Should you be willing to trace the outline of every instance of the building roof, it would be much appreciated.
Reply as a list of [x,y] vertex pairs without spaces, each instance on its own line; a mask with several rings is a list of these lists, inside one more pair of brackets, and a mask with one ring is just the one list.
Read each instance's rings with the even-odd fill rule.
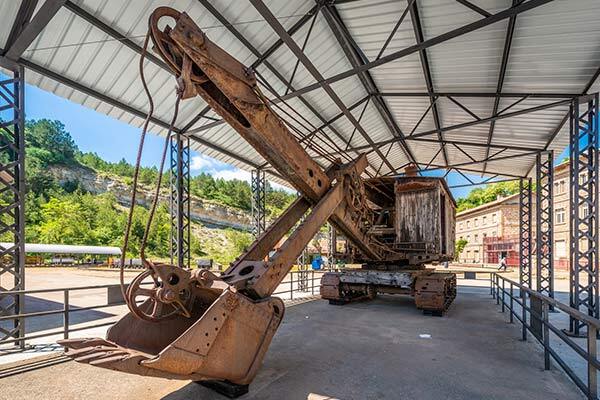
[[[79,254],[102,255],[121,255],[121,249],[117,247],[107,246],[94,246],[74,245],[52,244],[25,243],[25,253],[41,253],[64,254]],[[15,245],[13,243],[1,242],[0,247],[6,249]]]
[[518,193],[504,197],[499,198],[495,200],[470,209],[457,213],[456,217],[460,217],[474,213],[485,209],[494,207],[500,205],[509,201],[512,201],[518,198],[519,194]]
[[[136,1],[56,0],[38,3],[27,35],[11,35],[27,12],[24,1],[0,1],[0,46],[3,54],[26,68],[26,82],[140,128],[148,106],[138,74],[137,62],[146,31],[148,16],[157,7],[164,4],[188,13],[215,43],[257,71],[263,93],[275,101],[285,99],[274,109],[301,138],[316,130],[306,149],[325,168],[329,164],[323,154],[333,154],[344,159],[355,158],[358,152],[368,152],[370,176],[393,175],[412,160],[422,168],[453,168],[483,174],[516,177],[530,174],[537,151],[548,149],[560,151],[568,144],[567,104],[575,95],[598,91],[600,67],[600,3],[596,0],[529,0],[511,8],[511,0],[482,0],[467,2],[444,0],[409,2],[382,0],[340,0],[322,3],[311,0],[265,0],[266,11],[251,4],[263,4],[260,0],[243,1],[175,0]],[[266,164],[265,160],[198,97],[182,102],[175,130],[188,133],[194,149],[248,171]],[[144,66],[156,104],[151,132],[164,136],[173,112],[176,80],[158,59],[150,57]],[[274,29],[280,23],[307,57],[299,58]],[[340,103],[325,91],[329,86],[339,98]]]

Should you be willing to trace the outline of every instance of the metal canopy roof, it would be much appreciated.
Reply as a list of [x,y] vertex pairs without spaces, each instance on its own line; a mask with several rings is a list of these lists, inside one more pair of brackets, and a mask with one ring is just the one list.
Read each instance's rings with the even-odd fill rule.
[[[104,246],[70,245],[56,244],[25,243],[25,253],[43,253],[66,254],[80,254],[103,255],[121,255],[122,253],[120,247]],[[7,249],[14,246],[14,243],[1,242],[0,245],[1,248]]]
[[[368,152],[368,176],[397,174],[411,160],[424,169],[441,168],[498,176],[518,177],[530,174],[537,152],[548,149],[561,151],[568,143],[567,111],[571,97],[600,90],[600,3],[596,0],[392,0],[324,1],[302,0],[169,0],[72,0],[0,1],[0,42],[5,67],[13,60],[27,68],[26,82],[133,125],[140,127],[148,104],[136,68],[150,13],[158,6],[167,5],[188,13],[213,41],[247,65],[255,68],[261,89],[273,102],[272,106],[312,154],[325,168],[333,156],[347,160],[362,152]],[[194,149],[243,169],[269,168],[264,159],[198,98],[183,102],[175,129],[189,134]],[[164,135],[173,112],[175,79],[157,58],[147,59],[145,70],[156,103],[152,131]],[[31,23],[18,35],[14,32],[31,18]]]

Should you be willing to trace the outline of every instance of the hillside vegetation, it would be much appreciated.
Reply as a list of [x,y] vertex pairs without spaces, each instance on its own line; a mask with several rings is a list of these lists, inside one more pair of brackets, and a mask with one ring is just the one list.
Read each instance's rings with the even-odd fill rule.
[[482,188],[475,188],[464,198],[459,198],[457,201],[457,212],[464,211],[484,204],[496,200],[499,196],[503,197],[511,195],[519,192],[519,181],[512,181],[508,182],[492,183]]
[[[127,210],[118,204],[112,194],[91,194],[82,190],[77,181],[67,182],[60,185],[49,171],[49,166],[56,165],[91,168],[99,172],[112,175],[127,183],[131,183],[135,167],[123,159],[116,163],[105,161],[96,154],[81,152],[61,122],[43,119],[27,122],[25,131],[26,147],[26,242],[121,246],[126,220]],[[193,196],[246,211],[251,210],[251,189],[247,181],[216,179],[205,173],[191,178],[190,189]],[[207,235],[211,240],[203,240],[201,233],[206,230],[198,224],[193,224],[192,231],[191,249],[194,256],[212,257],[221,263],[229,263],[251,242],[250,234],[230,229],[216,230]],[[152,257],[165,258],[169,256],[170,220],[166,204],[160,204],[155,215],[148,241],[147,252]],[[148,210],[142,207],[136,207],[133,222],[128,256],[135,257],[139,255],[139,249],[148,216]],[[296,198],[293,194],[267,187],[267,208],[272,218],[278,215]],[[139,180],[143,185],[154,185],[159,175],[156,167],[141,167]],[[0,202],[7,205],[9,193],[0,193]],[[168,185],[168,176],[164,175],[163,184]],[[10,241],[10,236],[6,235],[1,240]]]

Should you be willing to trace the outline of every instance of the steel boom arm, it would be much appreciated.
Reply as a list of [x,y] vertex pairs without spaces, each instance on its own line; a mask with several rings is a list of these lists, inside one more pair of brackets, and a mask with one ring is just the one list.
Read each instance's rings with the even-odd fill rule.
[[[260,298],[269,296],[283,279],[302,250],[328,219],[369,258],[376,260],[381,258],[380,250],[358,226],[348,205],[347,197],[350,176],[359,179],[367,164],[364,154],[349,165],[340,165],[325,173],[301,146],[278,116],[267,104],[267,100],[257,86],[254,73],[210,40],[186,13],[180,13],[170,8],[160,7],[151,15],[150,26],[155,49],[172,69],[184,90],[184,97],[200,96],[254,148],[265,159],[303,195],[252,244],[249,250],[237,259],[222,277],[225,281],[252,296]],[[307,218],[294,232],[270,262],[263,261],[276,244],[296,223],[311,206],[311,211]],[[176,22],[174,28],[166,27],[162,32],[158,27],[158,20],[163,17],[173,18]]]

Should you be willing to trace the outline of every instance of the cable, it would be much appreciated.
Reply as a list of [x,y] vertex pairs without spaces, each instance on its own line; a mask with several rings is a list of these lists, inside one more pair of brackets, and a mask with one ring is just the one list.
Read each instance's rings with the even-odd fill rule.
[[[113,38],[98,40],[83,42],[64,44],[59,45],[27,49],[26,52],[32,52],[65,48],[85,45],[105,43],[108,42],[117,42],[145,37],[147,34],[141,34],[137,35],[129,35],[118,38]],[[207,30],[219,28],[224,28],[230,26],[246,25],[256,23],[263,23],[267,21],[263,19],[252,20],[244,21],[222,25],[212,25],[201,28],[203,30]],[[286,16],[276,17],[279,20],[284,20],[297,17],[303,17],[303,14],[295,14]]]
[[[124,299],[127,299],[124,280],[124,267],[127,250],[129,242],[129,238],[137,194],[136,193],[141,159],[143,151],[145,139],[147,132],[148,126],[154,110],[154,105],[152,97],[147,85],[144,74],[144,61],[147,51],[150,35],[148,31],[145,38],[139,63],[139,72],[143,87],[148,99],[149,105],[149,109],[143,124],[136,160],[136,164],[133,177],[131,202],[124,234],[123,246],[121,258],[120,272],[119,276],[121,293]],[[131,311],[131,306],[127,303],[129,307]]]
[[149,214],[140,250],[140,256],[143,261],[145,261],[145,250],[151,226],[159,198],[166,155],[171,139],[172,131],[178,116],[180,100],[181,100],[183,92],[180,88],[177,91],[177,95],[173,117],[170,124],[168,132],[166,136],[157,179],[156,190]]

